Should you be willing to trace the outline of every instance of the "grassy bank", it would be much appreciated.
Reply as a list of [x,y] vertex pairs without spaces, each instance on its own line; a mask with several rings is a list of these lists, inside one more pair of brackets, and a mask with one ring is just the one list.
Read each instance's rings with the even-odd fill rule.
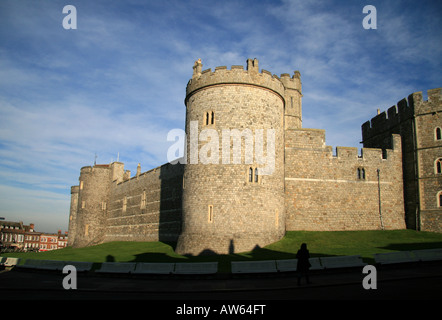
[[312,257],[348,255],[361,255],[364,260],[369,263],[373,261],[373,254],[378,253],[433,248],[442,248],[442,234],[407,230],[379,231],[350,231],[318,232],[296,231],[287,232],[284,238],[263,248],[257,248],[253,251],[226,255],[196,256],[182,256],[174,253],[174,244],[159,242],[112,242],[85,248],[67,248],[53,251],[36,253],[14,253],[2,254],[2,256],[12,256],[24,259],[41,259],[75,261],[86,261],[98,263],[107,261],[128,262],[186,262],[219,261],[221,269],[229,268],[230,261],[240,260],[290,259],[294,257],[302,242],[306,242]]

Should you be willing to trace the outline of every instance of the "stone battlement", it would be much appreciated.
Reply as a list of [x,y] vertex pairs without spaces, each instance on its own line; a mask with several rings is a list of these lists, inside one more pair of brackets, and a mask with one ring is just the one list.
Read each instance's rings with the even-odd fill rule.
[[310,150],[318,152],[324,152],[327,154],[327,158],[334,158],[340,161],[352,161],[357,160],[368,161],[372,160],[377,161],[381,160],[394,161],[390,156],[395,152],[400,152],[401,148],[401,139],[399,135],[395,134],[391,134],[392,142],[392,149],[372,148],[363,148],[339,146],[335,148],[336,153],[333,156],[333,147],[325,145],[325,130],[321,129],[311,129],[303,128],[301,129],[294,129],[286,131],[286,140],[285,144],[286,150]]
[[423,100],[422,92],[418,92],[410,94],[407,99],[404,98],[395,105],[391,107],[386,111],[380,112],[378,109],[378,114],[370,120],[365,122],[362,126],[362,135],[364,140],[382,132],[390,130],[394,127],[399,125],[401,122],[405,121],[418,114],[437,111],[432,108],[433,103],[441,100],[441,88],[434,89],[427,90],[428,97],[427,101]]
[[193,69],[193,74],[187,85],[186,92],[186,102],[195,91],[211,86],[223,84],[223,85],[230,84],[252,85],[268,89],[276,93],[284,100],[285,89],[294,89],[301,92],[301,87],[300,72],[297,70],[291,78],[286,72],[279,77],[266,70],[262,70],[259,73],[258,60],[247,59],[247,68],[245,71],[243,66],[233,65],[229,71],[226,66],[220,66],[215,68],[215,72],[210,69],[202,70],[202,64],[200,59],[195,62]]

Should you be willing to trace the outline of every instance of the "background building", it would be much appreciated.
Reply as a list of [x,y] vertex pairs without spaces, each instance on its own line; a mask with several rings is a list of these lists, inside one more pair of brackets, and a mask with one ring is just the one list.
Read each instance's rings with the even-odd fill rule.
[[59,249],[67,246],[68,235],[66,231],[63,235],[59,229],[58,234],[49,234],[35,231],[33,222],[29,225],[24,225],[23,222],[0,221],[0,248],[1,252],[26,251],[46,251]]

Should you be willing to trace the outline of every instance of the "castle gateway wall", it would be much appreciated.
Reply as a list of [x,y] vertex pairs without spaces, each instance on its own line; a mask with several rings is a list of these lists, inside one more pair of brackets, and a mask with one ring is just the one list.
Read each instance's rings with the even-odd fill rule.
[[334,231],[340,230],[405,229],[402,178],[401,146],[400,137],[396,135],[392,137],[393,149],[388,150],[374,149],[363,149],[360,157],[357,148],[338,147],[334,156],[331,147],[325,145],[325,130],[313,129],[286,130],[285,165],[285,187],[287,218],[286,230]]

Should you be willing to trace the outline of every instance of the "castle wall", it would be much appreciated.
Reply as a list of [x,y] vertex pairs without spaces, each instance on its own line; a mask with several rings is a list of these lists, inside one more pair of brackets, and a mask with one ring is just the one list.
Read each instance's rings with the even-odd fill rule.
[[107,210],[106,227],[104,233],[104,241],[176,241],[181,229],[181,201],[183,169],[182,165],[165,164],[159,167],[137,175],[118,183],[116,181],[112,182]]
[[442,176],[435,171],[435,161],[442,156],[442,140],[437,140],[435,136],[435,129],[442,126],[441,88],[428,90],[428,100],[424,101],[421,92],[413,93],[409,97],[398,102],[397,106],[390,107],[387,112],[382,112],[362,125],[362,135],[364,147],[379,148],[389,148],[388,136],[394,133],[401,135],[402,141],[404,188],[407,227],[419,230],[442,232],[441,219],[442,211],[438,198],[438,192],[442,191]]
[[415,151],[416,147],[414,119],[414,109],[412,103],[410,106],[406,99],[402,99],[394,106],[390,107],[387,112],[380,112],[373,118],[362,125],[362,134],[363,146],[367,148],[380,148],[384,149],[392,147],[390,141],[391,134],[400,134],[402,141],[402,151],[403,159],[402,159],[404,187],[405,215],[406,223],[408,228],[417,229],[418,194],[418,188],[416,176],[417,172]]
[[[393,142],[394,149],[384,152],[379,149],[362,149],[362,156],[359,157],[357,148],[337,147],[336,156],[333,155],[332,148],[325,145],[325,130],[311,129],[286,130],[286,143],[285,188],[287,217],[286,226],[287,230],[333,231],[338,230],[351,230],[388,229],[401,229],[405,227],[404,216],[400,138],[395,136]],[[380,183],[378,183],[377,169],[380,169]],[[381,211],[379,207],[379,188],[381,199]],[[360,177],[357,175],[360,168]]]
[[426,231],[442,232],[442,204],[438,196],[442,189],[442,173],[437,171],[436,164],[437,160],[442,158],[442,139],[437,139],[436,132],[436,128],[442,128],[442,117],[441,88],[428,91],[428,100],[424,102],[420,93],[414,94],[410,100],[413,104],[416,116],[417,157],[419,189],[419,197],[420,211],[419,217],[420,229]]
[[69,241],[71,246],[80,247],[110,241],[177,241],[176,251],[181,254],[230,253],[252,250],[256,246],[265,246],[282,238],[286,230],[306,230],[323,231],[346,230],[399,229],[409,227],[424,230],[441,232],[442,196],[442,172],[438,172],[437,160],[442,158],[442,137],[437,138],[436,128],[442,129],[441,89],[428,90],[428,101],[423,101],[421,93],[415,93],[362,125],[363,147],[359,156],[357,148],[337,147],[335,156],[331,147],[325,145],[325,131],[320,129],[302,129],[302,98],[300,73],[296,71],[293,77],[283,73],[280,78],[265,70],[259,72],[258,61],[249,59],[246,70],[241,66],[219,67],[202,71],[201,60],[195,62],[193,75],[186,88],[186,155],[177,165],[166,164],[141,174],[140,166],[133,177],[120,162],[81,168],[78,186],[71,187]]
[[143,173],[139,172],[134,176],[130,178],[130,171],[125,171],[123,163],[115,162],[108,165],[98,165],[82,168],[79,180],[79,186],[72,187],[70,220],[69,227],[69,245],[76,247],[82,247],[110,241],[176,241],[181,230],[181,204],[183,168],[180,164],[173,165],[167,164]]

